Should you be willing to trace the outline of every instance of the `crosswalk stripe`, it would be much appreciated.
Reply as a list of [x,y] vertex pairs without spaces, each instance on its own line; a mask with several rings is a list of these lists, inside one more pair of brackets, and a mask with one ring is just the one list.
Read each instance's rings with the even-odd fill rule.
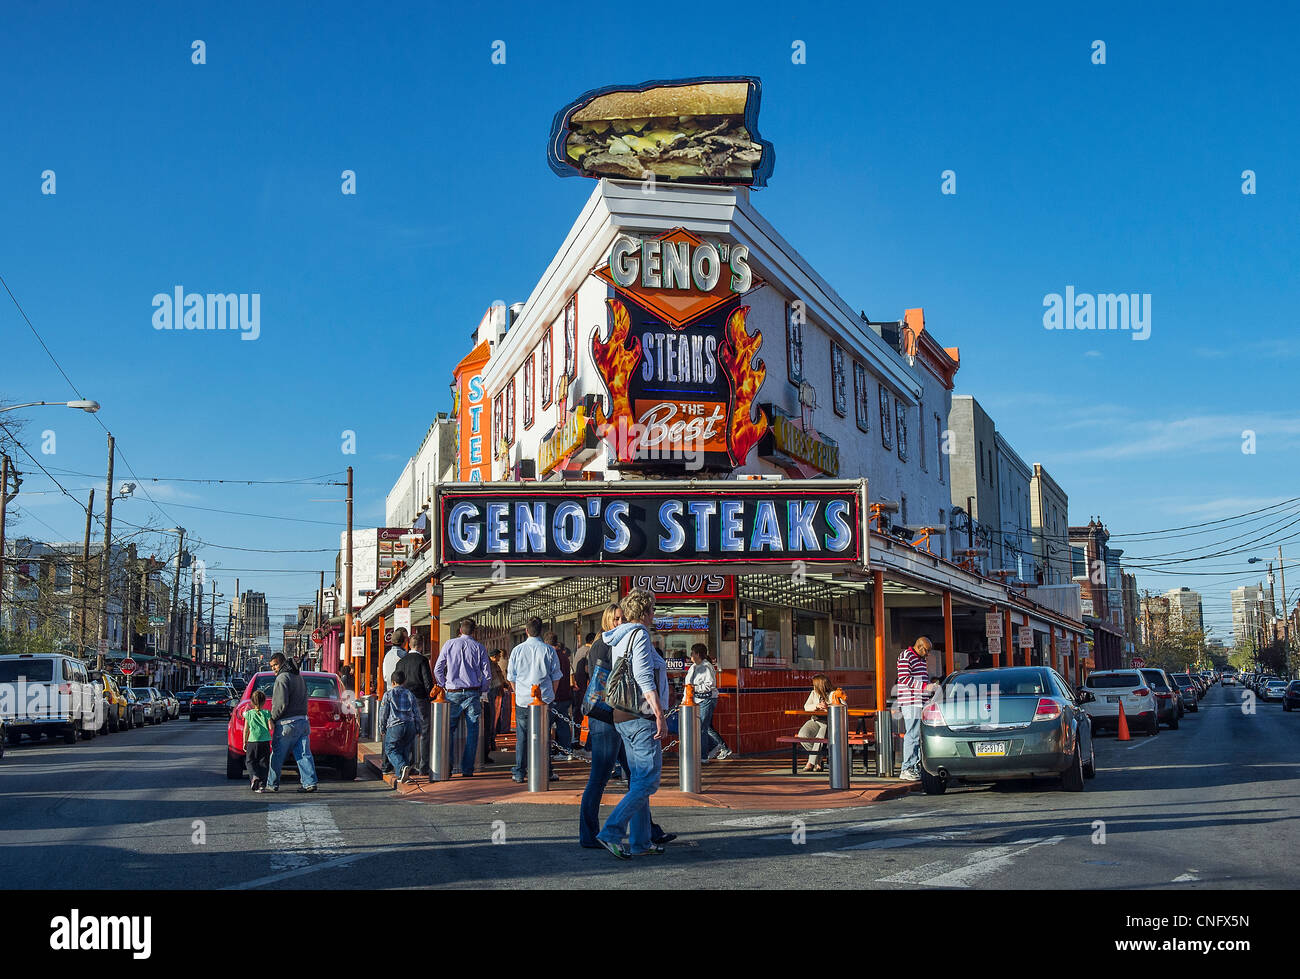
[[933,842],[939,842],[953,839],[959,836],[967,835],[968,831],[960,830],[932,834],[928,834],[911,837],[893,837],[879,840],[875,840],[838,848],[842,851],[888,849],[903,847]]
[[327,804],[311,803],[307,804],[281,804],[268,807],[267,816],[268,848],[271,852],[271,868],[272,872],[304,868],[316,860],[335,858],[346,843],[336,824]]
[[954,868],[952,862],[945,860],[935,861],[885,877],[879,878],[879,882],[911,884],[940,887],[969,887],[974,880],[1010,866],[1011,859],[1039,846],[1052,846],[1062,841],[1065,836],[1056,836],[1045,839],[1033,838],[1018,840],[1010,844],[991,847],[976,851],[967,857],[964,865]]
[[[882,829],[906,823],[914,820],[941,814],[943,810],[935,809],[912,814],[869,821],[838,829],[819,831],[807,834],[809,839],[826,840],[838,838],[848,835]],[[776,841],[789,840],[789,833],[759,837],[763,840]],[[785,819],[786,824],[789,825],[790,819]]]

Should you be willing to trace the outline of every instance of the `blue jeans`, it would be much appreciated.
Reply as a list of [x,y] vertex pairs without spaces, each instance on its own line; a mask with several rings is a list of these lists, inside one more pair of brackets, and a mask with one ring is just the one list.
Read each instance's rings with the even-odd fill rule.
[[699,701],[700,706],[699,711],[701,735],[700,739],[702,759],[706,759],[715,744],[711,728],[712,717],[716,706],[716,698],[711,697]]
[[[530,712],[529,707],[516,705],[516,763],[512,771],[512,777],[517,781],[526,781],[528,773],[529,716]],[[548,779],[551,771],[549,743],[544,750],[543,754],[547,761],[547,769]],[[549,722],[549,705],[547,705],[546,716],[546,721]]]
[[921,750],[920,735],[922,706],[905,706],[900,708],[905,729],[904,731],[902,769],[920,772]]
[[601,800],[622,746],[622,740],[614,724],[588,716],[588,747],[591,752],[591,767],[588,781],[581,800],[579,833],[580,843],[587,847],[597,845],[596,837],[600,829],[599,812]]
[[395,772],[399,777],[403,768],[410,765],[412,760],[412,751],[417,730],[416,725],[407,722],[395,721],[388,724],[383,737],[383,749],[384,755]]
[[314,787],[317,783],[317,777],[310,749],[310,725],[306,716],[281,719],[273,725],[272,748],[267,788],[277,787],[280,781],[283,763],[288,755],[292,753],[299,772],[300,781],[303,787]]
[[621,844],[625,835],[629,838],[630,847],[633,853],[641,853],[650,849],[652,832],[649,799],[659,787],[662,767],[662,743],[654,737],[656,725],[653,719],[635,718],[615,725],[625,748],[630,770],[629,789],[607,820],[598,836],[600,840]]
[[454,739],[458,730],[462,714],[466,721],[466,741],[461,760],[461,772],[466,775],[472,775],[477,755],[480,715],[480,692],[476,690],[447,692],[446,696],[450,712],[450,736]]

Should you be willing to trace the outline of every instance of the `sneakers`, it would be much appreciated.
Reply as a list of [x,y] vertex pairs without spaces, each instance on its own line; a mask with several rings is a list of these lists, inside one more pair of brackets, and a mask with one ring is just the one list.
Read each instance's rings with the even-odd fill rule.
[[709,752],[706,760],[710,761],[719,758],[724,746],[720,744],[716,744]]
[[552,771],[549,776],[549,781],[553,782],[561,780],[558,774]]
[[662,855],[666,853],[665,847],[657,844],[652,844],[647,850],[632,852],[631,856],[656,855]]
[[406,783],[410,782],[412,779],[412,767],[409,765],[404,765],[401,770],[396,781]]
[[518,777],[512,775],[512,782],[519,784],[525,784],[526,779]]
[[298,793],[315,793],[317,790],[317,786],[313,784],[314,785],[308,786],[300,786],[297,790]]
[[732,757],[732,752],[727,747],[722,747],[719,751],[716,757],[720,760],[724,760]]
[[252,778],[250,783],[250,787],[252,791],[258,791],[259,781],[256,777]]
[[674,833],[666,833],[661,836],[652,840],[652,843],[662,846],[672,842],[677,838],[678,834]]
[[899,778],[904,781],[920,781],[921,779],[920,773],[913,769],[905,769],[900,772]]
[[[617,858],[624,860],[630,859],[631,853],[624,844],[610,842],[597,837],[597,842]],[[662,852],[662,847],[659,851]]]

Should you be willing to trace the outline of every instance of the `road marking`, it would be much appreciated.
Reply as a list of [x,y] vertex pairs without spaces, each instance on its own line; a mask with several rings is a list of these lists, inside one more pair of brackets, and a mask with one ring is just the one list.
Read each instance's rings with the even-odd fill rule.
[[1154,739],[1150,737],[1147,737],[1142,740],[1132,745],[1128,746],[1127,750],[1133,750],[1151,743]]
[[281,804],[269,806],[267,813],[268,848],[271,852],[271,870],[275,872],[305,868],[321,858],[328,859],[338,856],[339,850],[345,846],[345,841],[334,820],[327,804],[319,803],[302,804]]
[[226,890],[237,890],[257,888],[322,870],[345,865],[380,851],[371,849],[338,857],[322,862],[270,875],[254,880],[241,882],[221,889]]
[[1190,868],[1188,873],[1183,874],[1173,879],[1173,883],[1186,882],[1196,882],[1201,879],[1195,875],[1199,872],[1194,868]]
[[[807,834],[808,839],[824,840],[838,838],[855,833],[868,832],[901,824],[918,819],[940,814],[945,811],[936,809],[924,811],[909,815],[885,818],[869,821],[840,829],[827,830]],[[763,836],[758,839],[772,841],[788,841],[789,833],[782,834]],[[791,821],[785,820],[787,825]],[[833,812],[838,810],[828,810]]]
[[949,861],[936,861],[878,879],[879,882],[913,884],[938,887],[969,887],[977,879],[1008,867],[1014,857],[1019,856],[1037,847],[1055,845],[1063,840],[1065,836],[1056,836],[1047,839],[1031,838],[1019,840],[1011,844],[985,848],[969,855],[964,866],[954,869]]
[[956,830],[933,834],[928,834],[911,837],[894,837],[841,847],[840,850],[869,850],[897,848],[926,843],[950,840],[959,836],[969,835],[970,830]]
[[806,821],[808,817],[843,811],[838,809],[823,809],[781,815],[777,814],[736,818],[709,823],[710,825],[740,828],[767,828],[779,825],[789,825],[795,820]]

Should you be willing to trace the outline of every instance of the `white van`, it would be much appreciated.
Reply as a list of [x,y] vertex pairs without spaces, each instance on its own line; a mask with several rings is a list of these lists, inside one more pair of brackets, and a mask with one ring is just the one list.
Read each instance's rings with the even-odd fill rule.
[[24,734],[37,741],[44,733],[53,738],[57,733],[70,745],[78,738],[92,739],[103,723],[103,704],[90,681],[85,663],[68,655],[56,653],[34,654],[0,654],[0,715],[4,720],[9,744],[17,744]]

